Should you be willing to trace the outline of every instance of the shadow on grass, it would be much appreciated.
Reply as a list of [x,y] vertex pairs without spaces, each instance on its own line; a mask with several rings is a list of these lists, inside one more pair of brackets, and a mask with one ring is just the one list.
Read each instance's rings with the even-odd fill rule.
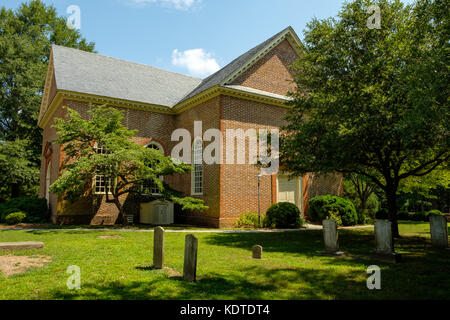
[[[231,247],[251,250],[254,245],[262,245],[265,253],[283,253],[307,257],[313,259],[321,256],[320,253],[324,248],[322,231],[311,230],[307,231],[278,234],[213,234],[208,236],[205,240],[209,245]],[[345,257],[341,258],[330,258],[320,262],[325,264],[344,265],[366,264],[371,262],[376,262],[369,256],[375,251],[375,245],[374,232],[369,230],[339,230],[339,237],[340,249],[345,252]],[[421,258],[416,263],[437,261],[439,260],[449,263],[450,251],[434,250],[431,246],[431,242],[429,238],[417,236],[406,236],[395,241],[395,247],[397,251],[403,254],[405,263],[410,262],[414,262],[414,258]]]
[[[287,268],[267,269],[262,267],[254,266],[241,269],[239,274],[223,276],[217,273],[201,276],[196,283],[184,282],[180,276],[164,277],[151,281],[133,282],[127,283],[118,281],[100,285],[92,283],[82,284],[81,291],[54,291],[52,295],[54,299],[60,299],[69,300],[73,299],[106,300],[114,299],[125,300],[193,300],[221,299],[228,300],[244,300],[253,299],[258,300],[281,299],[315,299],[346,298],[341,293],[350,288],[360,288],[361,292],[366,290],[365,282],[357,281],[343,273],[331,273],[325,270]],[[287,291],[288,287],[293,288]]]

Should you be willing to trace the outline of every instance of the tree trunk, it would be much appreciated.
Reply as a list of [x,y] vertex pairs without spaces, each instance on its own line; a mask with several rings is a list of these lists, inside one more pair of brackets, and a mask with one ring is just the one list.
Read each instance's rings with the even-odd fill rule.
[[11,197],[12,199],[17,198],[20,196],[20,184],[16,183],[12,183],[11,186]]
[[128,221],[126,216],[125,211],[118,198],[116,198],[115,197],[114,202],[119,211],[119,217],[121,217],[123,226],[124,225],[128,225]]
[[397,214],[397,190],[394,188],[390,188],[386,194],[388,206],[388,215],[389,219],[392,223],[392,234],[393,238],[398,238],[400,237],[399,232]]
[[369,200],[364,197],[363,196],[360,200],[361,202],[361,210],[364,211],[367,209],[367,200]]

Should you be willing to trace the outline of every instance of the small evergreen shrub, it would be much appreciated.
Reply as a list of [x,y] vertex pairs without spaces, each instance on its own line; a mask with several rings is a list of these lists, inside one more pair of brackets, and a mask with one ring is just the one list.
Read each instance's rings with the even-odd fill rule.
[[270,228],[298,228],[304,225],[304,220],[300,216],[300,211],[297,206],[291,203],[278,203],[271,206],[268,210],[265,217],[264,222],[264,226]]
[[[258,213],[250,212],[242,215],[236,222],[236,226],[240,228],[256,228],[260,227],[258,224]],[[265,216],[261,214],[261,224],[263,223]]]
[[26,222],[35,223],[46,222],[49,218],[48,212],[49,213],[47,202],[47,200],[42,198],[15,198],[17,199],[12,199],[0,205],[0,216],[2,221],[5,221],[5,217],[12,213],[21,212],[26,213]]
[[[325,195],[316,197],[310,200],[309,216],[312,221],[321,222],[326,219],[335,219],[338,225],[350,226],[358,224],[359,219],[354,204],[348,199],[336,196],[330,195]],[[361,221],[363,218],[361,215]]]
[[371,223],[372,220],[369,213],[369,210],[362,210],[357,212],[358,218],[358,219],[357,223],[360,225],[365,225]]
[[379,220],[387,220],[388,218],[388,210],[385,208],[381,208],[376,214],[376,219]]
[[416,213],[412,215],[412,221],[418,221],[427,222],[428,220],[428,216],[427,212],[422,211],[424,212],[416,212]]
[[[412,214],[405,210],[401,210],[397,212],[397,219],[400,220],[407,221],[428,222],[429,220],[429,215],[431,214],[440,215],[444,215],[443,213],[438,210],[432,210],[428,212],[423,211]],[[377,213],[376,218],[382,220],[388,219],[387,209],[382,209]]]
[[404,210],[400,210],[402,211],[398,211],[397,216],[398,220],[402,220],[407,221],[411,219],[411,216],[408,211]]
[[12,213],[6,216],[5,220],[8,225],[16,225],[22,223],[26,218],[26,214],[22,212],[14,212],[16,213]]
[[427,213],[428,217],[430,215],[444,215],[441,211],[437,210],[432,210]]

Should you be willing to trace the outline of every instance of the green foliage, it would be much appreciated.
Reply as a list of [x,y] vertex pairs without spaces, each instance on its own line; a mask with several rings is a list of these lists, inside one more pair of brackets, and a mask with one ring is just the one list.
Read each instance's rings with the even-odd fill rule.
[[[319,196],[314,198],[309,201],[309,216],[312,221],[321,222],[326,219],[331,219],[336,220],[338,225],[350,226],[358,224],[358,215],[355,208],[354,204],[348,199],[336,196],[330,195],[325,195],[323,196]],[[361,220],[365,220],[364,219],[361,215]]]
[[[250,212],[242,215],[236,222],[236,227],[241,228],[256,228],[260,227],[260,224],[258,223],[259,219],[258,213]],[[265,216],[261,214],[261,223],[264,222]]]
[[411,216],[408,211],[404,210],[400,210],[397,214],[397,216],[398,220],[402,220],[406,221],[411,220]]
[[398,212],[398,220],[409,221],[428,222],[429,220],[429,216],[432,215],[444,215],[441,211],[437,210],[432,210],[427,212],[423,211],[417,212],[413,214],[409,214],[406,210],[402,210]]
[[16,225],[22,223],[23,219],[24,221],[26,217],[26,214],[22,212],[15,212],[6,216],[5,221],[8,225]]
[[291,203],[278,203],[271,206],[268,210],[265,217],[264,222],[264,226],[270,228],[298,228],[304,225],[304,221],[300,216],[300,212],[297,206]]
[[[359,175],[353,174],[349,174],[344,176],[344,197],[350,199],[354,204],[359,216],[361,216],[360,220],[368,222],[368,219],[375,217],[375,213],[379,210],[380,206],[380,202],[375,192],[377,189],[375,184],[371,183],[370,179],[366,177]],[[367,219],[362,217],[366,215]]]
[[3,222],[7,215],[16,212],[22,212],[26,213],[26,222],[35,223],[46,222],[49,218],[49,213],[48,209],[47,200],[42,198],[16,198],[8,201],[0,205],[0,216]]
[[0,141],[0,185],[7,186],[7,189],[3,191],[3,194],[8,193],[6,194],[11,195],[14,184],[17,188],[16,193],[18,192],[24,194],[30,193],[33,195],[32,187],[39,182],[39,170],[36,165],[36,164],[29,160],[33,157],[32,151],[27,148],[29,142],[24,140],[17,140],[13,141]]
[[[281,143],[281,157],[287,170],[296,174],[311,172],[334,172],[353,173],[365,176],[385,192],[389,210],[389,216],[392,220],[396,213],[396,196],[400,182],[411,176],[424,176],[449,161],[450,151],[449,65],[449,18],[448,1],[436,0],[419,0],[412,6],[405,6],[398,0],[356,0],[346,2],[336,18],[322,20],[314,19],[307,26],[304,39],[304,51],[294,66],[297,88],[293,94],[291,104],[293,108],[289,113]],[[368,29],[367,24],[369,16],[367,9],[369,5],[379,5],[382,15],[382,29]]]
[[[18,140],[24,144],[24,150],[18,154],[19,159],[11,160],[20,164],[16,177],[10,177],[11,182],[17,179],[28,185],[37,185],[34,172],[39,170],[42,147],[42,131],[37,125],[39,112],[52,43],[88,51],[93,51],[94,43],[89,43],[81,36],[80,32],[69,28],[64,17],[58,17],[56,10],[53,6],[46,6],[41,0],[33,0],[22,4],[15,10],[0,7],[0,141],[9,141],[13,143]],[[25,194],[30,193],[25,190]],[[7,191],[11,192],[10,187]]]
[[379,220],[384,220],[388,219],[388,210],[385,208],[381,208],[376,214],[376,219]]
[[[185,164],[177,162],[156,150],[133,143],[132,138],[137,131],[130,130],[123,125],[123,112],[114,108],[103,106],[90,106],[88,120],[83,119],[77,111],[67,108],[67,119],[55,119],[55,127],[58,138],[55,142],[63,147],[65,157],[60,177],[49,187],[52,193],[63,195],[65,199],[74,202],[82,196],[92,193],[92,181],[97,173],[110,177],[110,183],[105,201],[114,203],[120,211],[123,222],[126,223],[125,213],[119,199],[123,195],[133,193],[141,194],[149,191],[142,187],[150,182],[158,186],[162,194],[161,199],[170,200],[182,206],[183,210],[203,210],[207,209],[202,200],[186,197],[182,197],[180,193],[161,182],[160,177],[188,173],[192,168]],[[103,147],[107,152],[98,153],[96,149],[97,145]]]
[[441,211],[437,210],[430,210],[427,214],[429,215],[427,216],[432,215],[444,215]]
[[413,214],[412,213],[410,220],[415,221],[424,221],[424,222],[428,221],[428,213],[426,212],[417,212]]
[[371,223],[373,219],[372,220],[371,212],[370,214],[369,210],[360,210],[358,211],[357,212],[357,224],[360,225],[366,225]]
[[442,169],[436,170],[429,174],[425,176],[417,177],[412,176],[404,180],[400,186],[400,192],[407,194],[415,195],[429,199],[437,199],[437,196],[432,192],[437,188],[441,187],[449,189],[450,187],[450,170],[444,168]]

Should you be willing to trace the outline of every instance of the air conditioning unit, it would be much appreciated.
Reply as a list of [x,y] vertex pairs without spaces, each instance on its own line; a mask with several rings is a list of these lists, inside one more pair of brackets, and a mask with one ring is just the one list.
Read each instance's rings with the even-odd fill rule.
[[174,223],[174,203],[170,202],[158,200],[153,202],[145,203],[141,203],[140,220],[140,224],[165,225],[169,225]]

